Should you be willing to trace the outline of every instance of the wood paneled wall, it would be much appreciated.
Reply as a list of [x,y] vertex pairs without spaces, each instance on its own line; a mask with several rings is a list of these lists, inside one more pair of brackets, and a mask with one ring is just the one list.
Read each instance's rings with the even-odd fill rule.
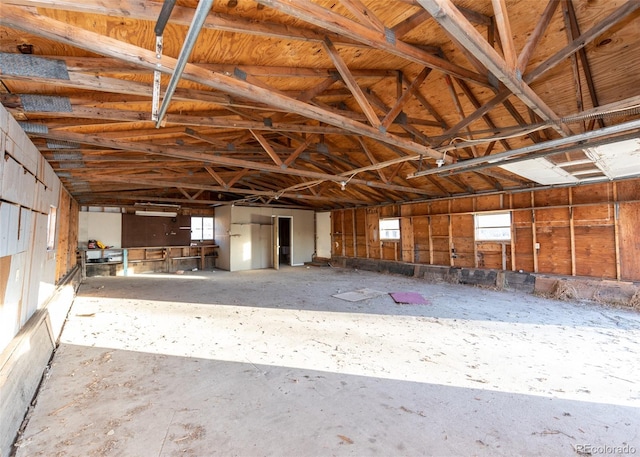
[[[619,181],[568,188],[558,188],[535,191],[502,194],[364,208],[337,210],[332,212],[332,255],[448,266],[502,269],[518,271],[636,281],[640,280],[640,215],[640,178]],[[511,210],[512,218],[512,240],[505,242],[475,241],[474,214]],[[380,241],[378,227],[379,219],[399,216],[401,224],[401,239],[397,241]]]

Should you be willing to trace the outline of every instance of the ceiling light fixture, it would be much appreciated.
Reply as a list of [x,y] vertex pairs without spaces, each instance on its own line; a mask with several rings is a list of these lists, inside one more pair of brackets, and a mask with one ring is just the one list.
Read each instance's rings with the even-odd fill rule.
[[176,217],[178,212],[151,211],[147,210],[136,210],[134,215],[141,216],[148,216],[169,217]]

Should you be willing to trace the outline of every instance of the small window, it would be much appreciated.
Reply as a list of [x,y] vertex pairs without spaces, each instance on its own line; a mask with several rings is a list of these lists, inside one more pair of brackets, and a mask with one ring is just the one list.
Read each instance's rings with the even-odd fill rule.
[[214,239],[214,217],[191,217],[191,240],[196,240],[201,241]]
[[508,211],[507,213],[475,214],[476,234],[476,241],[507,241],[511,240],[511,215]]
[[55,248],[56,231],[57,215],[57,208],[51,205],[48,217],[47,234],[47,250],[54,250]]
[[400,240],[400,222],[398,218],[394,218],[392,219],[382,219],[379,221],[380,237],[381,240]]

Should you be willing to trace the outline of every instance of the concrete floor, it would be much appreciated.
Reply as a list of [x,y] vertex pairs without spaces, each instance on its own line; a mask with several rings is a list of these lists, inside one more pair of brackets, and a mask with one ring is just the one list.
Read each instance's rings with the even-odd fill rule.
[[[156,274],[121,277],[89,278],[81,287],[27,427],[18,444],[17,456],[423,456],[555,456],[640,454],[640,313],[464,286],[433,284],[417,279],[360,271],[311,267],[290,267],[282,269],[243,272],[199,271],[178,275]],[[421,293],[430,305],[397,305],[387,293],[400,291]],[[366,288],[385,293],[374,298],[349,303],[331,295]]]

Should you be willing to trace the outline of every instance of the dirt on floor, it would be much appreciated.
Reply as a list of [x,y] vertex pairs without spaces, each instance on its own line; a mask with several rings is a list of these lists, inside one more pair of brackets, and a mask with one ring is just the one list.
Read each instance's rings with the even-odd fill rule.
[[[289,267],[281,269],[238,272],[210,271],[89,278],[82,284],[64,329],[59,346],[26,427],[17,444],[17,456],[375,456],[515,456],[618,455],[640,453],[640,315],[637,311],[450,284],[434,284],[422,279],[335,268]],[[397,304],[389,293],[424,299],[422,304]]]

